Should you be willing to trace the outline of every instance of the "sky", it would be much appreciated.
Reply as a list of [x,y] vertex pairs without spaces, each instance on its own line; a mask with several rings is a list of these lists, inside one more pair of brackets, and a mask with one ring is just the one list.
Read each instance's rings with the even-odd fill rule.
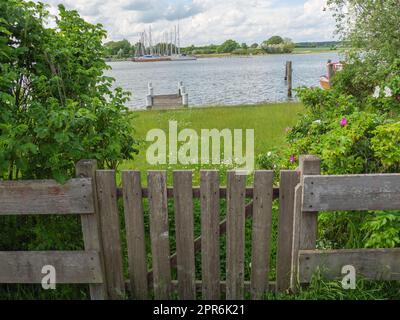
[[325,41],[334,40],[334,32],[335,24],[329,10],[324,10],[327,0],[182,0],[40,0],[50,5],[50,11],[55,14],[57,3],[63,3],[68,9],[77,9],[83,18],[92,23],[101,23],[108,32],[108,40],[116,40],[127,39],[131,42],[136,42],[139,38],[139,33],[152,27],[153,40],[157,41],[165,31],[172,31],[175,25],[179,22],[181,34],[181,46],[215,44],[219,44],[228,39],[233,39],[241,43],[245,42],[248,44],[259,43],[274,35],[290,38],[295,42],[310,41]]

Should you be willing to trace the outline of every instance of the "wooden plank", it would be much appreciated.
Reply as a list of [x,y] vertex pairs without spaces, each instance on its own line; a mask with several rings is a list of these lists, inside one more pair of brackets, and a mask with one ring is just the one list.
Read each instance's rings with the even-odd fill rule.
[[307,250],[299,252],[299,272],[300,282],[305,283],[309,283],[314,273],[319,270],[324,278],[330,280],[343,279],[344,275],[341,272],[343,266],[350,265],[354,267],[356,271],[356,276],[371,280],[397,281],[400,280],[400,247],[393,249],[365,249],[343,250]]
[[273,171],[256,171],[254,175],[254,188],[253,211],[252,238],[252,251],[251,274],[251,295],[253,300],[261,299],[268,289],[269,277],[269,268],[271,245],[272,221],[272,209],[273,187]]
[[226,300],[234,300],[243,299],[244,289],[244,260],[245,222],[245,192],[246,176],[237,174],[235,171],[228,171],[227,176],[227,234],[226,245],[227,249],[226,264],[226,283],[227,281],[226,296]]
[[278,230],[277,248],[276,271],[277,292],[284,292],[290,288],[290,275],[292,259],[292,243],[293,225],[294,203],[294,199],[295,189],[300,180],[299,172],[286,170],[288,171],[281,171],[280,176],[279,205]]
[[81,215],[81,223],[85,250],[94,250],[99,252],[100,260],[100,265],[102,272],[104,282],[100,284],[90,284],[90,295],[92,300],[102,300],[107,299],[107,290],[105,278],[105,271],[101,237],[100,225],[100,221],[96,188],[95,178],[95,173],[97,169],[97,164],[96,160],[81,160],[76,165],[76,178],[90,178],[92,184],[94,213],[89,215]]
[[[303,211],[301,219],[300,249],[305,250],[312,250],[316,248],[317,231],[318,219],[318,212],[314,211],[313,212],[307,211]],[[310,155],[300,156],[300,169],[302,176],[311,175],[320,175],[321,171],[321,162],[319,158],[315,156]]]
[[118,209],[116,192],[115,171],[113,170],[98,170],[96,173],[96,183],[100,217],[101,221],[102,241],[105,268],[108,293],[109,298],[114,299],[121,299],[125,294],[125,290],[123,274],[122,254],[121,249],[120,228],[119,214]]
[[202,297],[206,300],[218,300],[221,298],[220,289],[220,252],[219,248],[220,232],[220,206],[219,183],[219,172],[216,170],[201,170],[200,173],[201,210],[201,241],[202,277]]
[[16,181],[0,181],[0,215],[33,214],[89,214],[94,212],[93,204],[92,185],[90,179],[83,178],[81,179],[73,179],[62,185],[53,180]]
[[168,217],[167,201],[166,180],[166,171],[148,171],[149,202],[150,212],[150,227],[151,243],[153,263],[153,278],[154,294],[155,298],[161,300],[170,298],[170,292],[171,274],[169,257],[170,255]]
[[193,230],[194,226],[193,221],[193,203],[191,187],[192,189],[192,171],[173,171],[174,197],[175,221],[176,233],[177,270],[177,274],[179,286],[179,298],[185,300],[195,300],[196,296],[195,279],[195,271],[194,238]]
[[304,176],[304,198],[303,209],[309,211],[339,211],[354,210],[358,211],[371,210],[389,210],[400,209],[400,174],[373,174],[369,175],[353,175],[331,176]]
[[65,284],[102,283],[103,279],[100,265],[99,254],[95,251],[30,251],[4,252],[0,252],[0,283],[41,283],[42,279],[48,273],[42,273],[42,268],[47,265],[54,266],[56,273],[56,284]]
[[298,282],[298,275],[299,253],[301,242],[301,235],[302,229],[301,231],[302,223],[301,225],[302,213],[301,209],[302,205],[302,193],[303,187],[299,183],[295,189],[294,206],[293,224],[292,245],[291,263],[290,284],[290,288],[293,293],[297,292],[299,280]]
[[[200,187],[192,187],[193,194],[193,198],[200,198]],[[247,187],[246,190],[246,198],[253,198],[253,188],[251,187]],[[226,198],[226,187],[220,187],[219,190],[220,198]],[[173,198],[174,196],[173,188],[171,187],[167,187],[167,197],[169,198]],[[144,198],[148,198],[148,188],[144,187],[142,189],[142,197]],[[276,200],[279,196],[279,188],[274,188],[273,191],[273,196]],[[123,191],[122,188],[118,188],[117,191],[118,196],[120,199],[123,195]]]
[[131,282],[131,291],[134,298],[143,300],[148,299],[147,264],[146,265],[147,258],[145,240],[144,214],[143,210],[142,197],[141,176],[140,171],[122,171],[122,183],[124,191],[124,210],[126,231],[129,268],[129,275]]

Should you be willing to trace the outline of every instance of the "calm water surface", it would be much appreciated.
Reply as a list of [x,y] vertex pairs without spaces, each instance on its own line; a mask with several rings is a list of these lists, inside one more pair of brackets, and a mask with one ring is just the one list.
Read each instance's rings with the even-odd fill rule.
[[189,94],[189,102],[191,107],[210,105],[224,105],[253,104],[265,102],[280,102],[287,101],[287,86],[284,80],[285,62],[289,60],[293,61],[293,87],[304,86],[319,86],[319,77],[326,73],[326,61],[330,59],[337,61],[339,56],[335,53],[320,53],[316,54],[276,55],[246,57],[222,58],[206,58],[195,61],[142,63],[126,62],[109,62],[112,69],[108,71],[107,75],[114,77],[117,85],[133,93],[131,100],[128,104],[131,109],[141,109],[145,107],[145,97],[147,93],[147,84],[150,80],[153,84],[155,94],[164,94],[177,93],[178,81],[183,81]]

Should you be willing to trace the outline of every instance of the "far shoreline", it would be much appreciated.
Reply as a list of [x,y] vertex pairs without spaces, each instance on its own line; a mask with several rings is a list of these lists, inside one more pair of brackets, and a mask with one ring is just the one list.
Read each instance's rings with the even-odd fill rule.
[[[243,55],[233,54],[228,53],[216,54],[204,54],[194,55],[197,59],[218,58],[248,58],[264,56],[268,56],[291,55],[305,55],[309,54],[332,53],[337,53],[341,50],[333,50],[327,49],[325,50],[295,50],[294,52],[288,53],[271,54],[267,53],[261,54],[247,54]],[[132,58],[106,58],[105,61],[108,62],[125,62],[129,61],[132,62]]]

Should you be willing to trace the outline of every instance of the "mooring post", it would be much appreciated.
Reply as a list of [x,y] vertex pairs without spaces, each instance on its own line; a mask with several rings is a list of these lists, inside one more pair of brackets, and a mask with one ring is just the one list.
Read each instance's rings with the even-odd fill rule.
[[153,96],[154,94],[154,90],[152,84],[152,82],[148,82],[148,95]]
[[[182,94],[182,103],[184,107],[188,107],[189,103],[188,93],[184,92]],[[183,87],[182,87],[183,89],[185,88]]]
[[151,95],[147,95],[146,98],[146,107],[147,109],[151,109],[153,105],[153,96]]
[[288,61],[287,64],[287,72],[288,90],[288,97],[291,98],[292,96],[292,71],[293,73],[292,66],[292,61]]
[[178,92],[179,96],[182,96],[182,93],[183,81],[179,81],[178,84]]
[[288,79],[288,61],[286,61],[285,68],[285,73],[284,80],[287,81]]

